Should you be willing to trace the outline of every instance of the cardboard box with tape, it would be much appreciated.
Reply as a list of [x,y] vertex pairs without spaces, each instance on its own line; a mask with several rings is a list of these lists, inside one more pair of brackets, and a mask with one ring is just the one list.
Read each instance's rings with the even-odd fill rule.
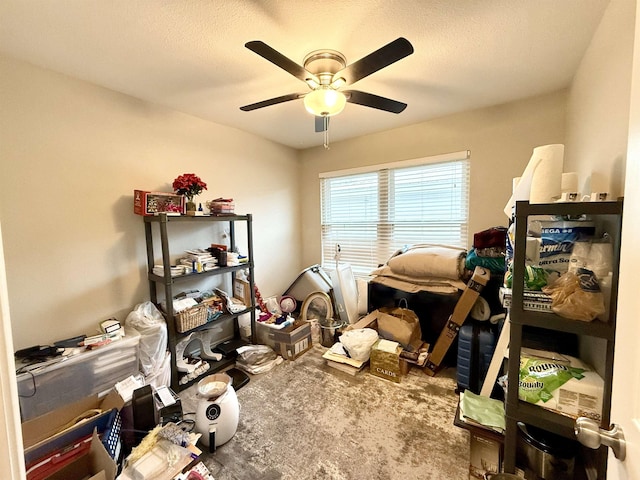
[[271,327],[269,325],[260,322],[256,323],[257,333],[257,338],[259,343],[270,346],[274,351],[285,359],[290,360],[295,360],[312,347],[311,328],[309,323],[297,319],[292,325],[279,329]]
[[490,278],[490,271],[484,267],[476,266],[472,276],[454,308],[453,312],[449,318],[445,327],[441,332],[428,359],[424,368],[425,373],[432,376],[436,373],[447,352],[457,335],[460,327],[466,319],[482,290],[487,284]]

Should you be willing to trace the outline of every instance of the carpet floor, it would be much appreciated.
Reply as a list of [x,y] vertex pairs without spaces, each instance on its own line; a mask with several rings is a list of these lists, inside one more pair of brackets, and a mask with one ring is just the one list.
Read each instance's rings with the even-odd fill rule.
[[[381,480],[463,480],[468,478],[469,444],[467,432],[453,425],[458,398],[455,392],[455,369],[449,368],[432,377],[415,368],[398,384],[373,376],[365,370],[353,376],[327,366],[321,356],[326,348],[315,346],[295,361],[285,361],[267,373],[251,376],[251,381],[237,392],[240,408],[240,422],[235,436],[213,454],[205,453],[200,457],[216,480],[358,480],[362,479]],[[194,412],[198,401],[196,387],[192,386],[180,394],[184,412]]]

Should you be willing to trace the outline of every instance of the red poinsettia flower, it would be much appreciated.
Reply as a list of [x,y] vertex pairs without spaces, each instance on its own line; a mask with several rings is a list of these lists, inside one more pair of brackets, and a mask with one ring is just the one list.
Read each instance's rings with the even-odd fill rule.
[[173,182],[172,187],[177,194],[186,196],[190,199],[194,196],[200,194],[202,191],[207,189],[207,185],[199,177],[192,173],[187,173],[177,177]]

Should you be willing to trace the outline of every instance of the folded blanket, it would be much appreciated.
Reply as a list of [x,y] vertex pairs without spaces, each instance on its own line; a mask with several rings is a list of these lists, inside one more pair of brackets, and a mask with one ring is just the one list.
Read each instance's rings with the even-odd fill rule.
[[466,249],[455,247],[439,245],[416,245],[401,253],[396,255],[389,259],[387,263],[394,274],[412,277],[433,277],[459,280],[463,275],[465,267]]
[[[385,265],[371,272],[374,277],[372,281],[376,281],[405,291],[431,291],[439,293],[452,293],[465,288],[466,285],[464,281],[440,277],[417,277],[398,274],[394,273],[388,265]],[[414,285],[416,289],[410,289],[410,285]],[[403,286],[397,286],[402,282]]]
[[480,266],[489,269],[492,273],[501,274],[505,273],[506,268],[505,265],[505,257],[486,257],[477,255],[476,249],[471,249],[468,253],[465,260],[465,267],[469,270],[474,270],[476,266]]

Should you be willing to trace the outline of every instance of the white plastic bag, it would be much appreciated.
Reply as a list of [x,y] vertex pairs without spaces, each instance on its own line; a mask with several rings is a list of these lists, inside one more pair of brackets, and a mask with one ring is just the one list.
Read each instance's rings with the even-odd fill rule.
[[282,357],[278,355],[271,347],[264,345],[248,345],[237,348],[238,356],[235,363],[237,367],[251,374],[257,374],[266,373],[284,361]]
[[365,361],[369,359],[372,346],[378,339],[378,332],[369,328],[361,328],[347,331],[340,336],[339,340],[352,359],[359,361]]
[[162,314],[155,306],[152,302],[144,302],[137,305],[132,312],[130,312],[125,321],[125,325],[135,329],[140,333],[139,354],[140,352],[140,368],[145,377],[149,377],[158,374],[165,363],[165,359],[167,347],[167,328],[165,320]]

